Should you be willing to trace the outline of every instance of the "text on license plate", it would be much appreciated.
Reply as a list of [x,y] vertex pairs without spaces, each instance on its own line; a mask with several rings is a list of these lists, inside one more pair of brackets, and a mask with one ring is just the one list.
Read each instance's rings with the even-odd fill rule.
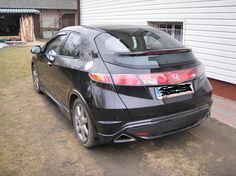
[[158,87],[155,88],[155,92],[158,100],[159,99],[174,97],[188,94],[192,94],[194,91],[192,83],[183,83],[185,84],[171,85],[166,85]]

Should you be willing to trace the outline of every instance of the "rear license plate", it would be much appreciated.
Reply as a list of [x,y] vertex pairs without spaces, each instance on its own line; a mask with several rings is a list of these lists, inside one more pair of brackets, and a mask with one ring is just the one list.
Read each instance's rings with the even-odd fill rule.
[[156,86],[155,91],[157,98],[157,99],[161,99],[174,97],[179,96],[195,93],[194,92],[193,86],[191,82],[188,83],[181,84],[175,85],[168,85],[157,87]]

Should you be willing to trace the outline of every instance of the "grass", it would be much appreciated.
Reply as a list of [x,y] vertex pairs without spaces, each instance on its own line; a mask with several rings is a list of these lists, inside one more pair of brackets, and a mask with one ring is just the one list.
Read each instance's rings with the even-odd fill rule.
[[[30,80],[31,73],[30,72],[31,55],[29,51],[30,47],[7,47],[9,48],[0,49],[0,109],[0,122],[1,126],[0,131],[1,138],[0,139],[0,175],[16,175],[19,169],[18,167],[23,165],[20,164],[30,152],[30,150],[27,151],[20,147],[21,144],[20,139],[17,135],[21,134],[20,127],[20,123],[16,118],[12,118],[17,116],[19,110],[17,105],[11,102],[18,96],[17,93],[21,90],[18,90],[17,85],[28,84]],[[22,90],[21,86],[18,87]],[[12,108],[13,105],[16,108]]]
[[36,176],[49,175],[77,175],[78,170],[83,175],[103,175],[99,167],[93,158],[87,156],[87,151],[83,148],[78,151],[78,143],[74,137],[73,130],[71,125],[54,103],[43,94],[38,95],[34,90],[31,75],[31,58],[30,47],[9,47],[0,50],[0,176],[32,175]]
[[17,79],[23,79],[30,78],[28,77],[32,74],[29,74],[29,70],[28,68],[30,67],[31,59],[30,47],[7,47],[9,48],[0,49],[0,87],[3,88],[9,83]]

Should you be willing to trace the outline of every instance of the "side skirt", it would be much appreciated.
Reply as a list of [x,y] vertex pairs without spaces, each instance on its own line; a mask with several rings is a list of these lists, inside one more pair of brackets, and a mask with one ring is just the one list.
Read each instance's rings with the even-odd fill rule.
[[71,121],[71,115],[69,109],[65,107],[62,103],[49,93],[48,92],[46,89],[41,86],[41,91],[47,95],[49,97],[56,103],[59,108],[67,118]]

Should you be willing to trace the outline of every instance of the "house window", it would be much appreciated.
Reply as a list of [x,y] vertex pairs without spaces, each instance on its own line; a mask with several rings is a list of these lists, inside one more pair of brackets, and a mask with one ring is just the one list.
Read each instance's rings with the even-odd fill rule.
[[183,23],[181,22],[148,22],[149,25],[153,27],[157,28],[167,33],[177,40],[181,42],[182,44],[183,40]]

